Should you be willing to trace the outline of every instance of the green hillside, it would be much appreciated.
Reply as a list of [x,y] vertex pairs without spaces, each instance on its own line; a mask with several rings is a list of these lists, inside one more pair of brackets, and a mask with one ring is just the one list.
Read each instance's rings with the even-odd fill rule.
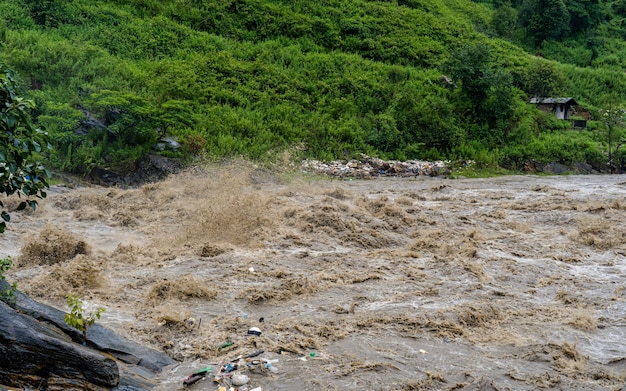
[[[623,116],[609,125],[598,112],[621,107],[626,97],[626,2],[593,0],[526,0],[522,1],[414,0],[377,1],[355,0],[232,0],[98,1],[10,0],[0,2],[0,60],[19,74],[29,96],[37,101],[36,121],[49,132],[54,148],[48,159],[52,167],[83,174],[96,167],[122,169],[153,149],[159,138],[176,138],[183,147],[158,152],[167,156],[184,158],[202,153],[214,158],[238,156],[267,161],[284,155],[322,159],[349,158],[362,153],[391,159],[474,159],[484,164],[520,168],[527,160],[569,162],[586,161],[598,167],[605,166],[611,153],[617,154],[617,165],[623,166],[626,158],[617,147],[623,131]],[[533,96],[573,96],[595,119],[585,131],[571,131],[569,122],[559,121],[526,103]]]

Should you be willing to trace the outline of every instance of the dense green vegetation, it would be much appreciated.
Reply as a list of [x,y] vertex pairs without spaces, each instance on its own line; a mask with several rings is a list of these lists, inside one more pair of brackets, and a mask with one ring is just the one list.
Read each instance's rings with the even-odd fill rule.
[[205,153],[212,157],[244,156],[252,159],[273,160],[286,151],[292,156],[322,159],[349,158],[362,153],[392,159],[474,159],[486,165],[519,168],[528,160],[569,162],[586,161],[604,168],[610,156],[620,166],[626,161],[618,146],[623,136],[623,124],[607,127],[605,121],[592,122],[589,131],[572,131],[569,125],[542,113],[526,102],[533,96],[572,96],[600,120],[599,112],[607,109],[607,95],[614,113],[625,102],[626,2],[622,0],[489,0],[474,2],[467,0],[319,0],[162,0],[93,1],[7,0],[0,3],[0,60],[18,72],[37,105],[35,120],[49,132],[54,148],[47,157],[53,167],[86,174],[97,165],[121,170],[154,148],[160,137],[176,137],[183,148],[158,152],[176,158]]
[[[43,189],[48,187],[47,179],[49,175],[48,172],[37,158],[38,153],[43,152],[48,146],[46,134],[40,129],[33,126],[30,115],[35,103],[25,99],[17,93],[16,82],[14,73],[0,65],[0,194],[7,196],[15,195],[27,197],[14,208],[19,211],[29,207],[35,210],[38,202],[33,198],[44,198],[48,195]],[[10,216],[5,209],[4,203],[0,200],[0,233],[3,233],[6,227],[6,223],[10,221]],[[4,292],[0,292],[0,300],[3,300]],[[0,270],[0,281],[2,276],[2,270]],[[4,262],[5,266],[11,262]]]

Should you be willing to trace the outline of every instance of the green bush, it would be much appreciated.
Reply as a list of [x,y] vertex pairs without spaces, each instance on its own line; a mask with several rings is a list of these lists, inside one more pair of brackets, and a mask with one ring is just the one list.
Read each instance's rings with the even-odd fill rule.
[[579,131],[564,131],[566,132],[543,133],[538,136],[531,139],[524,145],[509,146],[503,149],[501,164],[506,167],[511,168],[520,168],[527,162],[533,160],[543,163],[557,162],[567,165],[571,165],[578,162],[586,162],[596,167],[600,167],[604,165],[606,161],[606,156],[600,144],[589,140],[587,136]]
[[[0,300],[12,306],[16,305],[15,304],[16,298],[16,293],[17,285],[14,283],[7,288],[1,291],[0,292]],[[6,257],[8,258],[0,259],[0,281],[5,281],[5,274],[13,265],[11,257]]]
[[100,319],[102,313],[105,312],[105,308],[100,307],[94,312],[86,313],[83,306],[83,302],[77,295],[69,294],[66,297],[68,306],[70,309],[70,313],[66,313],[64,317],[65,323],[72,327],[73,327],[80,331],[82,335],[82,342],[85,346],[87,339],[87,331],[94,324],[97,319]]

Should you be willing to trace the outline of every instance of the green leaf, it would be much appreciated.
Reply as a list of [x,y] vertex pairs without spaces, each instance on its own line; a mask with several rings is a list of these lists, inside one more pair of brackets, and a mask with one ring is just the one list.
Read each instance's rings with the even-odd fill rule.
[[22,201],[18,206],[16,210],[19,211],[24,210],[26,208],[27,204],[25,201]]
[[10,216],[6,211],[2,211],[0,214],[0,215],[4,221],[9,222],[10,222]]
[[34,211],[36,211],[37,203],[37,201],[33,200],[29,201],[28,202],[30,206],[33,210]]

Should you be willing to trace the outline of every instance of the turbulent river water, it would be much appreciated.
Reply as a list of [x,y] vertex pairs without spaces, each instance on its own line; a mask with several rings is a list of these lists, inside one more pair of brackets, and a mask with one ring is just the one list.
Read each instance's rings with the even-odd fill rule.
[[[280,390],[621,390],[626,379],[626,177],[621,175],[573,176],[510,176],[486,179],[388,178],[349,181],[297,175],[278,175],[247,167],[200,168],[136,189],[116,189],[85,186],[53,188],[36,212],[14,212],[8,230],[0,239],[0,257],[12,256],[17,265],[8,273],[8,279],[36,299],[66,310],[64,296],[70,292],[81,294],[88,306],[106,307],[100,322],[127,337],[166,352],[181,363],[160,373],[158,390],[182,389],[182,380],[192,372],[211,365],[215,372],[222,364],[258,350],[278,368],[277,374],[249,364],[247,389]],[[188,389],[214,390],[220,386],[209,377]],[[262,332],[260,336],[247,333],[254,326]]]

